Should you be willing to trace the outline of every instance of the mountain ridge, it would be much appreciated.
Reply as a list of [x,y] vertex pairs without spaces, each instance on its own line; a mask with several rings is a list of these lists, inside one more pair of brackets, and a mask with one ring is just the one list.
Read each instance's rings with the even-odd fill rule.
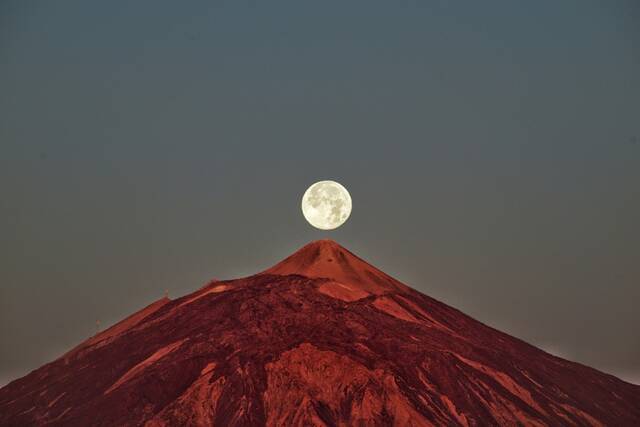
[[0,389],[0,425],[142,425],[146,426],[201,425],[387,425],[410,426],[449,425],[473,426],[496,425],[640,425],[640,388],[583,365],[561,359],[477,321],[462,312],[402,284],[329,239],[309,243],[276,265],[258,274],[240,279],[213,281],[191,294],[172,300],[160,299],[75,347],[65,355]]

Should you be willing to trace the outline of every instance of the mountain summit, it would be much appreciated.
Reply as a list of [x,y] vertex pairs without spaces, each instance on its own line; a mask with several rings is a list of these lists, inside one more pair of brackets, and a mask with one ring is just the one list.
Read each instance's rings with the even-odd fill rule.
[[498,426],[635,426],[640,425],[640,387],[579,364],[563,360],[483,324],[450,307],[404,285],[364,261],[333,241],[324,240],[310,243],[269,270],[238,280],[213,281],[198,291],[175,300],[163,298],[77,346],[63,356],[0,389],[0,425],[5,426],[301,426]]
[[379,270],[375,268],[332,240],[318,240],[308,244],[270,269],[266,270],[263,274],[289,275],[294,274],[316,279],[323,278],[332,280],[342,284],[348,284],[373,294],[381,294],[392,291],[403,291],[409,288]]

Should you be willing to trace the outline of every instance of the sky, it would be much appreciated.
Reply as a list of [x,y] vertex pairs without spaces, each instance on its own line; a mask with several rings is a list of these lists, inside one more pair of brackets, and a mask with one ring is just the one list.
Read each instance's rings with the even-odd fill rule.
[[[104,328],[163,296],[177,297],[192,292],[209,280],[246,276],[268,268],[311,240],[329,237],[401,281],[484,322],[553,353],[640,384],[640,104],[640,7],[636,1],[395,1],[311,2],[289,1],[4,1],[0,5],[0,385],[51,361],[95,333],[97,319]],[[310,183],[329,178],[345,185],[353,199],[353,212],[346,224],[334,231],[313,230],[301,215],[300,198]]]

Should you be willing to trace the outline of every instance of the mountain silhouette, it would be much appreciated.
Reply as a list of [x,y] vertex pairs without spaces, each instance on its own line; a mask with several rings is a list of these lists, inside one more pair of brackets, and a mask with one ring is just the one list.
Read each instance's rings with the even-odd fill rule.
[[0,426],[15,426],[332,426],[640,426],[640,387],[580,364],[564,360],[485,325],[456,310],[401,283],[361,259],[331,240],[321,240],[308,244],[272,268],[248,278],[212,282],[193,293],[174,300],[163,298],[75,347],[65,355],[0,389]]

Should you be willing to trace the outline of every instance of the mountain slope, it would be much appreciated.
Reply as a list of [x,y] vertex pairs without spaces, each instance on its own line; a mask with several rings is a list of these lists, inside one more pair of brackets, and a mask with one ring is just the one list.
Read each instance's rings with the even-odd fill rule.
[[477,426],[500,425],[640,425],[640,388],[585,366],[560,359],[489,327],[392,279],[334,242],[314,241],[267,271],[247,278],[214,282],[191,294],[175,300],[162,299],[83,343],[59,359],[0,389],[0,425],[122,426],[127,425],[164,426],[202,425],[275,426],[388,425],[411,426],[448,425]]

